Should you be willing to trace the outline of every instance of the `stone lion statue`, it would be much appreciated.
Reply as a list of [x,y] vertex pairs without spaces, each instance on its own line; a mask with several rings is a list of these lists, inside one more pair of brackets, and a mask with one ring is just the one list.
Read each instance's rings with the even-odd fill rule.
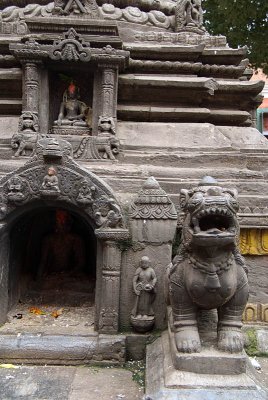
[[217,309],[218,316],[217,339],[218,349],[229,352],[240,352],[244,345],[244,337],[241,330],[242,324],[242,314],[247,301],[249,292],[246,267],[237,247],[237,243],[239,235],[239,227],[236,214],[238,210],[237,191],[220,187],[216,180],[210,177],[205,177],[196,188],[189,190],[181,190],[180,199],[180,205],[185,217],[182,230],[182,241],[177,254],[170,267],[168,280],[169,298],[172,310],[171,327],[174,333],[177,350],[184,353],[201,352],[201,345],[197,322],[197,313],[199,309],[209,310]]

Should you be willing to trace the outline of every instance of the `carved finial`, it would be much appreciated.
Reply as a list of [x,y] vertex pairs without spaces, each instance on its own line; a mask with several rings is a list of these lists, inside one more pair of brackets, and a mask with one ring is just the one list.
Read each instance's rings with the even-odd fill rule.
[[160,187],[160,186],[156,179],[152,176],[148,178],[145,182],[143,186],[143,189],[159,189]]

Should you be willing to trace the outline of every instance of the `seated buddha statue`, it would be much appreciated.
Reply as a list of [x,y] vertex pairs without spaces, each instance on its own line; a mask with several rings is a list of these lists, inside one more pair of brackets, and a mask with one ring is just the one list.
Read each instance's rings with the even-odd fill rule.
[[54,126],[75,127],[89,127],[91,124],[91,116],[92,112],[91,108],[86,105],[86,104],[79,100],[79,90],[77,86],[72,82],[71,82],[69,86],[65,92],[64,91],[63,100],[61,104],[58,119],[54,122]]

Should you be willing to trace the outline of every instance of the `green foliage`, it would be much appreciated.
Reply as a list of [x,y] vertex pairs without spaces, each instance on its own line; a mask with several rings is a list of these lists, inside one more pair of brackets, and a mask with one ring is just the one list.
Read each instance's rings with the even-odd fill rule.
[[247,342],[245,346],[245,350],[248,355],[250,356],[267,357],[268,355],[267,353],[260,352],[258,349],[258,344],[256,330],[253,328],[249,328],[251,329],[246,330]]
[[142,387],[145,387],[145,368],[146,366],[144,361],[128,361],[128,362],[124,364],[124,367],[132,372],[132,379],[136,382]]
[[205,26],[209,33],[216,35],[221,34],[227,37],[227,41],[231,47],[247,46],[249,50],[249,57],[251,65],[256,68],[262,67],[267,75],[268,73],[268,43],[267,39],[268,35],[268,1],[260,0],[203,0],[202,4],[205,14],[204,13]]
[[247,342],[245,348],[246,351],[249,356],[254,356],[258,355],[259,352],[258,351],[257,337],[255,329],[254,330],[253,328],[246,331],[247,338]]

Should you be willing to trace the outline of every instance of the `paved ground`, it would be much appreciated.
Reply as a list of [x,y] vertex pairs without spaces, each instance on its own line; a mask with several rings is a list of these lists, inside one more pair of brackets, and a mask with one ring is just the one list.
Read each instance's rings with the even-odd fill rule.
[[[132,373],[126,369],[109,367],[105,368],[92,367],[50,366],[19,366],[8,368],[2,368],[0,363],[0,400],[143,400],[143,390],[132,378]],[[268,358],[256,358],[262,368],[256,373],[258,379],[264,387],[268,388]]]
[[256,359],[259,363],[261,367],[261,370],[257,370],[256,377],[257,375],[257,378],[261,383],[264,387],[268,389],[268,358],[266,357],[257,357]]
[[127,370],[119,368],[72,367],[60,367],[56,366],[50,367],[46,366],[42,367],[30,366],[20,366],[17,368],[0,368],[0,399],[3,400],[98,400],[141,400],[143,396],[143,390],[137,383],[133,381],[131,372]]

